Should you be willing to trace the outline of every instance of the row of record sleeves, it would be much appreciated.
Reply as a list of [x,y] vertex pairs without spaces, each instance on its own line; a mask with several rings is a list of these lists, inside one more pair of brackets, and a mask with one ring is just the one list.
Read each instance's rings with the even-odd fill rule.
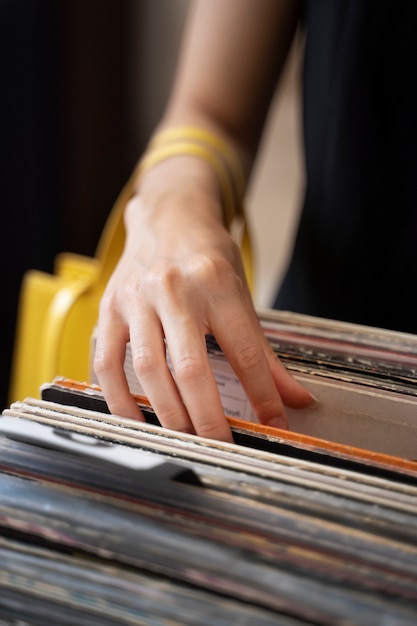
[[[246,414],[228,417],[235,443],[224,443],[163,429],[140,389],[132,389],[148,421],[143,423],[110,415],[98,385],[59,377],[42,385],[40,397],[23,399],[5,410],[0,420],[0,625],[74,625],[253,625],[413,625],[417,623],[417,475],[415,389],[414,376],[417,363],[417,337],[302,316],[268,312],[260,313],[261,322],[278,355],[300,380],[307,381],[319,401],[313,412],[293,413],[290,432],[256,425]],[[222,384],[229,375],[232,383],[224,404],[239,390],[213,337],[207,339],[208,349]],[[385,449],[370,428],[362,427],[362,439],[349,440],[348,418],[400,435]],[[128,354],[125,371],[131,377]]]

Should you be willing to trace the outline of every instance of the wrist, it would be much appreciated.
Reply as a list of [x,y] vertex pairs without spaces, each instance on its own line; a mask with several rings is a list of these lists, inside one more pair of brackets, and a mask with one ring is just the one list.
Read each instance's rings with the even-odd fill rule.
[[165,161],[174,160],[184,167],[184,163],[180,157],[192,157],[203,162],[207,172],[207,165],[216,179],[223,208],[223,217],[226,227],[230,228],[235,219],[242,219],[244,215],[243,200],[246,184],[246,177],[241,163],[236,153],[231,147],[220,135],[199,126],[167,127],[154,135],[138,165],[137,172],[138,186],[142,187],[141,182],[144,176]]
[[140,197],[140,203],[143,211],[154,214],[158,213],[165,217],[172,216],[179,216],[183,213],[189,217],[196,216],[200,218],[207,216],[215,219],[220,224],[224,223],[223,209],[221,191],[215,173],[208,163],[197,157],[186,154],[182,155],[176,155],[162,161],[145,171],[138,177],[135,187],[135,194]]

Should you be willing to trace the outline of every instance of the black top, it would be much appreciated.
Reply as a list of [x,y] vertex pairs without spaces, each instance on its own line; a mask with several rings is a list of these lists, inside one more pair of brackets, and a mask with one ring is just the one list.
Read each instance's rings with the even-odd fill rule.
[[417,333],[417,103],[417,1],[361,0],[309,0],[305,4],[306,44],[304,70],[304,128],[307,183],[304,206],[293,256],[286,276],[275,303],[276,308]]

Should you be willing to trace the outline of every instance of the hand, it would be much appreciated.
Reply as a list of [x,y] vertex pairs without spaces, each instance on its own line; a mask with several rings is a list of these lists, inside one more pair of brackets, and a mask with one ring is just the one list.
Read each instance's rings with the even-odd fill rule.
[[[131,200],[126,210],[126,243],[124,252],[108,284],[101,302],[94,367],[110,411],[121,416],[144,419],[129,391],[123,368],[126,342],[130,341],[135,372],[162,425],[168,428],[226,441],[232,440],[206,350],[205,335],[213,334],[241,382],[258,420],[266,424],[287,428],[284,404],[296,408],[306,407],[311,401],[311,396],[286,370],[276,357],[266,340],[258,320],[246,282],[238,248],[223,225],[216,181],[206,164],[192,157],[179,157],[159,164],[144,177],[139,194]],[[173,378],[166,363],[165,342],[169,349],[174,374]]]

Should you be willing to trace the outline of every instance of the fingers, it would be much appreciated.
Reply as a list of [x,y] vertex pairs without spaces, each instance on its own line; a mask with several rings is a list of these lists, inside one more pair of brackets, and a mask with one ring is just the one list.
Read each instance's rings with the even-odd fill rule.
[[[181,432],[196,433],[201,436],[231,442],[233,438],[226,420],[216,384],[207,355],[204,331],[196,326],[190,318],[180,323],[175,317],[167,319],[164,331],[156,315],[149,310],[140,310],[132,319],[129,333],[134,371],[159,420],[164,427]],[[143,420],[143,416],[129,390],[123,367],[125,355],[125,348],[128,338],[125,325],[115,321],[117,316],[102,315],[98,328],[94,368],[111,413],[121,416]],[[167,363],[164,333],[170,349],[171,359],[175,380]]]
[[[232,441],[231,431],[226,421],[217,386],[206,350],[204,325],[195,321],[197,316],[180,314],[178,307],[171,304],[170,313],[161,321],[151,309],[142,310],[132,317],[130,329],[130,339],[134,371],[163,426],[180,432],[193,433],[219,440]],[[256,324],[251,310],[240,307],[238,314],[233,307],[233,314],[221,306],[211,322],[212,330],[242,384],[256,417],[261,423],[281,428],[289,428],[284,405],[294,408],[304,408],[313,401],[308,391],[293,378],[276,356],[266,340],[256,318]],[[95,369],[110,411],[115,414],[138,419],[144,419],[128,388],[123,368],[127,335],[124,325],[104,316],[100,322],[95,357]],[[169,347],[173,376],[166,360],[166,343]]]
[[[231,442],[232,436],[225,416],[206,348],[205,337],[207,329],[189,305],[184,314],[178,300],[162,307],[170,313],[158,315],[153,309],[136,307],[129,328],[117,316],[103,315],[100,321],[94,365],[110,411],[118,415],[139,419],[144,419],[128,388],[123,368],[126,342],[130,338],[134,371],[163,426],[178,431]],[[284,404],[293,408],[304,408],[313,401],[309,392],[293,378],[276,356],[266,339],[252,308],[243,306],[228,307],[217,303],[208,324],[241,382],[258,421],[271,426],[289,428]],[[173,374],[168,366],[166,358],[166,344],[169,348]]]

